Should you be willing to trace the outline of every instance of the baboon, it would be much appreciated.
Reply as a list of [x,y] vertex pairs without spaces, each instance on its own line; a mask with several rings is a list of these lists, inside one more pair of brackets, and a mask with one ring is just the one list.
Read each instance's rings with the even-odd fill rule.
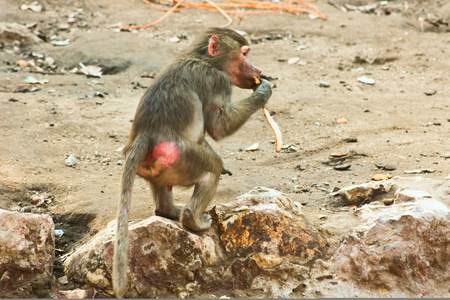
[[[126,283],[128,236],[128,216],[134,179],[137,174],[149,182],[156,205],[155,215],[173,219],[180,219],[183,226],[195,232],[207,230],[211,224],[210,216],[204,213],[215,193],[221,174],[232,174],[223,167],[222,159],[215,153],[205,139],[206,133],[215,140],[219,140],[237,131],[255,111],[264,107],[272,93],[270,83],[263,79],[257,87],[254,78],[260,76],[262,70],[254,66],[249,59],[250,46],[247,40],[235,31],[229,29],[211,28],[199,37],[192,47],[159,75],[140,100],[133,122],[129,139],[123,151],[126,158],[121,183],[122,187],[118,214],[113,267],[113,283],[115,295],[121,298],[126,290]],[[186,186],[194,186],[194,194],[182,210],[172,203],[172,189],[173,185]],[[255,90],[250,96],[240,101],[231,102],[232,84],[240,88]]]

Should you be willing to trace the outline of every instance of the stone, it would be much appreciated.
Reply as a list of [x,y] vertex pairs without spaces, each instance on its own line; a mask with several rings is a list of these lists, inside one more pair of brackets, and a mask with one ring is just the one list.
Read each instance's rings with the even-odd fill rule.
[[48,296],[46,291],[51,284],[54,259],[55,236],[54,235],[54,224],[52,218],[47,215],[39,215],[26,213],[12,212],[0,209],[0,298],[19,298],[42,297]]
[[375,204],[366,205],[355,212],[361,222],[343,242],[337,251],[329,261],[317,263],[311,273],[310,286],[306,293],[306,297],[365,297],[369,298],[390,297],[404,298],[423,297],[449,297],[448,283],[450,279],[449,256],[450,232],[450,211],[446,205],[441,202],[431,198],[418,197],[414,200],[396,203],[390,206]]
[[409,201],[413,201],[419,199],[427,198],[431,198],[430,194],[424,191],[420,190],[414,190],[410,189],[400,190],[400,189],[396,191],[395,195],[398,201],[406,202]]
[[[324,257],[327,247],[326,242],[306,219],[299,205],[277,191],[266,188],[257,188],[240,197],[233,203],[218,205],[209,212],[212,216],[213,224],[211,229],[203,233],[196,234],[183,229],[179,222],[155,216],[131,225],[129,229],[129,240],[128,283],[126,297],[137,297],[188,298],[202,294],[229,295],[235,297],[259,295],[287,297],[308,278],[308,270],[315,260]],[[79,282],[110,290],[115,228],[114,220],[89,242],[78,249],[65,260],[64,265],[67,276]]]
[[[214,217],[217,221],[219,230],[219,239],[230,260],[236,258],[231,267],[235,288],[251,293],[261,290],[269,297],[287,297],[300,285],[306,280],[309,268],[315,260],[324,257],[327,247],[327,243],[307,220],[301,210],[301,206],[288,198],[280,192],[269,188],[259,187],[241,196],[234,202],[226,204],[217,205],[214,210]],[[248,209],[239,209],[244,206]]]
[[26,26],[15,23],[4,23],[0,22],[0,42],[6,42],[11,44],[15,41],[19,41],[21,45],[37,44],[43,41],[34,34],[30,32],[30,31]]
[[370,202],[373,198],[375,196],[379,194],[388,193],[391,189],[393,185],[392,181],[388,180],[384,180],[382,181],[370,182],[357,185],[352,185],[348,187],[340,189],[339,191],[331,193],[332,196],[340,196],[344,201],[346,205],[358,205]]
[[[147,219],[131,225],[129,229],[129,235],[128,290],[127,297],[151,297],[178,296],[179,288],[185,286],[194,279],[194,275],[203,265],[200,254],[212,256],[208,247],[202,248],[203,244],[200,237],[183,229],[177,222],[157,216],[153,216]],[[111,289],[111,276],[114,247],[115,221],[109,223],[106,229],[96,235],[89,243],[82,246],[64,262],[66,274],[73,279],[79,282],[89,283],[103,289]]]
[[450,203],[450,175],[445,178],[445,180],[437,187],[437,191],[438,196],[447,201]]
[[[301,210],[301,206],[291,200],[278,191],[262,187],[256,188],[248,193],[241,196],[234,202],[227,204],[217,205],[214,211],[216,216],[219,229],[219,238],[227,254],[233,257],[245,257],[249,254],[264,268],[272,268],[279,264],[287,257],[293,262],[304,265],[311,264],[314,260],[323,256],[326,244],[321,238],[317,231],[306,219]],[[239,207],[249,207],[240,211]]]

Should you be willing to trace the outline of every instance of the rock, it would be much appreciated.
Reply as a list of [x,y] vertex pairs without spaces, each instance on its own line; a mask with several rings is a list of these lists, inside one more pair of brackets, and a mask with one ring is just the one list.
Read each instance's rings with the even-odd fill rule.
[[[203,249],[202,239],[198,236],[182,229],[178,223],[161,217],[154,216],[130,226],[129,231],[128,293],[127,297],[149,297],[178,296],[178,291],[183,289],[187,284],[194,280],[194,275],[199,272],[203,265],[200,255],[208,253],[209,257],[214,257],[207,251],[210,249]],[[111,288],[111,275],[114,246],[115,221],[109,223],[106,229],[96,235],[89,243],[82,246],[65,261],[64,265],[67,275],[78,282],[88,283],[103,289]]]
[[375,84],[375,80],[371,78],[364,76],[360,76],[362,77],[358,77],[357,80],[359,82],[371,85]]
[[[450,238],[450,209],[444,204],[446,200],[440,189],[448,184],[450,177],[443,181],[420,177],[410,178],[394,177],[390,182],[390,188],[370,186],[380,193],[384,190],[395,195],[392,205],[388,206],[378,203],[369,204],[357,209],[355,213],[361,223],[348,235],[329,261],[318,260],[312,269],[310,281],[306,284],[305,297],[330,297],[337,298],[364,297],[368,298],[391,297],[405,298],[418,297],[437,297],[448,298],[450,294],[448,287],[450,272],[448,265]],[[349,191],[361,189],[366,192],[370,189],[368,184],[343,189]]]
[[393,185],[392,181],[387,181],[383,180],[383,181],[370,182],[359,185],[354,185],[341,189],[336,192],[330,194],[336,196],[341,196],[342,200],[344,200],[347,205],[353,204],[358,205],[364,203],[370,202],[376,194],[384,193],[388,193]]
[[291,57],[293,58],[289,58],[287,62],[289,63],[287,64],[295,64],[301,59],[298,57]]
[[6,42],[11,44],[15,41],[19,41],[22,45],[26,45],[40,43],[42,40],[34,34],[30,32],[30,31],[26,26],[14,23],[4,23],[0,22],[0,42]]
[[[238,198],[235,202],[216,206],[210,213],[214,220],[212,229],[202,234],[195,234],[184,230],[178,222],[154,216],[130,226],[127,297],[145,297],[184,298],[206,293],[239,296],[261,295],[261,291],[268,296],[286,297],[307,280],[309,267],[315,260],[324,256],[327,245],[316,230],[309,224],[298,205],[277,191],[265,188],[257,188]],[[64,263],[66,274],[76,281],[93,285],[102,289],[111,289],[111,275],[114,241],[115,222],[111,222],[106,229],[96,235],[89,243],[82,246],[69,256]]]
[[[326,243],[320,236],[318,232],[306,219],[301,210],[300,206],[276,190],[261,187],[241,196],[233,203],[217,205],[214,211],[218,224],[220,241],[229,258],[239,258],[231,265],[233,276],[234,286],[247,292],[262,290],[269,296],[286,297],[291,294],[293,290],[303,282],[307,276],[307,266],[311,265],[316,259],[321,258],[325,255]],[[240,210],[239,207],[249,207],[245,210]],[[246,259],[238,259],[242,256]]]
[[326,88],[330,87],[330,83],[327,81],[322,80],[321,82],[320,80],[319,87],[323,87]]
[[450,175],[446,177],[442,184],[439,185],[436,192],[437,192],[438,196],[450,202]]
[[[250,253],[263,268],[272,268],[278,264],[286,257],[299,264],[309,264],[324,254],[325,243],[320,237],[317,231],[305,218],[301,210],[301,206],[291,200],[278,191],[261,187],[241,196],[234,202],[227,204],[217,205],[214,211],[219,227],[219,238],[227,254],[233,257],[246,256]],[[245,210],[238,210],[241,206],[249,207]]]
[[77,160],[75,155],[74,154],[70,154],[72,155],[69,155],[65,162],[66,166],[72,167],[76,165],[77,164]]
[[76,290],[63,291],[59,291],[59,293],[64,297],[62,298],[71,299],[83,299],[87,298],[87,291],[82,289],[74,289]]
[[54,259],[54,247],[55,243],[54,230],[54,224],[52,218],[47,215],[38,215],[25,213],[11,212],[0,209],[0,298],[28,298],[43,297],[47,296],[46,291],[51,284]]
[[405,190],[397,190],[395,194],[398,201],[404,202],[413,201],[419,199],[427,198],[431,198],[430,194],[424,191],[420,190],[415,190],[407,189]]
[[[442,203],[436,200],[426,198],[410,202],[396,203],[390,206],[368,204],[357,210],[356,214],[362,223],[346,238],[329,262],[321,262],[315,266],[312,272],[311,282],[312,286],[305,296],[356,297],[448,297],[448,284],[450,277],[450,271],[448,265],[450,237],[448,233],[450,229],[450,210]],[[318,280],[326,276],[327,280]]]

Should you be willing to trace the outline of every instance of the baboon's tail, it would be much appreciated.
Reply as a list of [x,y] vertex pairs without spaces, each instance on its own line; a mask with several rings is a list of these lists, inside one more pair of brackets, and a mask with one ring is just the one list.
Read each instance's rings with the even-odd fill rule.
[[117,222],[115,244],[114,248],[113,269],[113,288],[116,298],[122,298],[126,290],[127,284],[128,243],[128,214],[130,206],[132,190],[135,177],[140,163],[145,160],[149,145],[143,141],[138,141],[144,139],[137,139],[133,146],[131,146],[126,156],[124,170],[122,174],[121,191],[121,196],[117,214]]

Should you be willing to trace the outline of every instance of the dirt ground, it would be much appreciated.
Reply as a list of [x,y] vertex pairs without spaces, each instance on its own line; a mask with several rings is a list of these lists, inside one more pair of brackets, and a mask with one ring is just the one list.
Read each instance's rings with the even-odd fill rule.
[[[286,150],[275,153],[274,137],[261,112],[255,113],[238,133],[219,142],[209,141],[234,176],[223,176],[210,208],[219,203],[232,201],[238,196],[257,186],[264,186],[280,190],[293,200],[301,203],[309,220],[329,238],[331,252],[344,233],[354,226],[355,221],[348,207],[340,207],[329,194],[334,189],[368,181],[377,173],[407,177],[418,176],[404,173],[411,170],[430,170],[420,176],[443,180],[450,172],[450,29],[445,23],[450,15],[450,4],[446,1],[369,1],[380,6],[375,12],[368,13],[352,10],[345,12],[339,9],[344,4],[360,5],[368,1],[333,1],[318,0],[316,4],[328,19],[313,19],[307,14],[296,15],[288,13],[247,16],[239,23],[235,20],[230,27],[245,32],[252,45],[251,59],[270,79],[275,88],[267,106],[282,131]],[[0,22],[28,25],[30,30],[48,41],[14,46],[11,40],[0,41],[0,208],[50,214],[55,220],[56,228],[64,231],[63,237],[57,239],[57,257],[70,251],[77,243],[88,238],[115,218],[123,159],[119,150],[126,142],[138,101],[157,73],[192,42],[206,27],[226,25],[226,19],[217,13],[192,9],[173,14],[157,26],[129,32],[116,32],[113,25],[145,24],[154,21],[164,14],[138,1],[73,1],[69,7],[64,1],[38,1],[45,9],[41,12],[20,9],[18,1],[8,0],[0,2]],[[144,219],[154,214],[147,183],[138,178],[135,184],[130,220]],[[103,76],[95,78],[69,72],[80,64],[102,66]],[[193,189],[175,189],[174,196],[178,203],[187,202]],[[35,68],[17,66],[19,60],[33,61],[42,67],[41,73],[34,73]],[[30,75],[49,82],[41,85],[25,84],[24,79]],[[235,89],[233,98],[237,100],[249,95],[251,91]],[[67,47],[51,45],[51,36],[56,40],[69,40]],[[78,160],[71,168],[64,162],[72,153]],[[357,81],[362,75],[375,80],[373,85]],[[44,204],[34,205],[31,199],[37,195],[44,199]],[[380,170],[375,164],[392,165],[396,170]],[[346,170],[333,169],[339,163],[352,165]],[[259,142],[259,150],[251,152],[244,149]],[[350,153],[339,161],[330,155]],[[61,277],[62,271],[56,265],[54,274]],[[329,87],[320,86],[322,81],[329,82]],[[339,118],[345,118],[347,123],[338,123]],[[325,221],[320,215],[329,216]]]

